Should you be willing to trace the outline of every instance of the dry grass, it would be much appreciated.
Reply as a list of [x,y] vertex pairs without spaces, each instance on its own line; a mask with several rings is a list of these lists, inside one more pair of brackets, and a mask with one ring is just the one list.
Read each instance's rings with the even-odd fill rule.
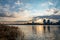
[[16,40],[17,37],[20,36],[20,40],[23,40],[24,36],[23,32],[20,30],[18,30],[18,27],[10,26],[5,25],[1,24],[0,27],[0,40]]

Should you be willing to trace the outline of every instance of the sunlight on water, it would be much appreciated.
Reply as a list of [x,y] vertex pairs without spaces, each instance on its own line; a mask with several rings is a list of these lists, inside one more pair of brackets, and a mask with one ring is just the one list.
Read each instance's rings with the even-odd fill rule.
[[60,26],[58,25],[15,25],[13,26],[17,26],[24,32],[25,36],[24,34],[24,40],[60,40],[59,36],[60,38]]

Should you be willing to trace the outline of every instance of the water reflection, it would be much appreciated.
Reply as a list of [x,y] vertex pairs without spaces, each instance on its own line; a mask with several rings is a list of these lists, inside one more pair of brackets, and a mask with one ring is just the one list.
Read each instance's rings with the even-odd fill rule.
[[46,27],[45,25],[43,28],[44,29],[44,33],[45,33]]
[[25,36],[24,35],[25,39],[26,40],[60,40],[59,36],[60,38],[60,26],[58,25],[19,25],[18,27],[24,32]]
[[49,33],[50,31],[50,25],[46,25],[48,26],[44,25],[43,27],[44,31],[45,34],[46,29]]
[[47,25],[43,25],[37,26],[33,25],[32,28],[32,32],[35,34],[41,33],[50,32],[50,25],[45,26]]
[[48,32],[50,32],[50,26],[48,24]]
[[55,40],[60,40],[60,26],[57,27],[59,28],[55,31],[54,32],[55,36]]
[[37,33],[36,26],[34,25],[32,25],[32,33],[35,34]]

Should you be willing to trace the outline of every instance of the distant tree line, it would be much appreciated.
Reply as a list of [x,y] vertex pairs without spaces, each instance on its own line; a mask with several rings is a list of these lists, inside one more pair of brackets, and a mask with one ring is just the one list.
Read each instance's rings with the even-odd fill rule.
[[49,20],[48,18],[47,22],[45,18],[43,21],[44,26],[45,25],[60,25],[60,19],[58,22],[54,23]]

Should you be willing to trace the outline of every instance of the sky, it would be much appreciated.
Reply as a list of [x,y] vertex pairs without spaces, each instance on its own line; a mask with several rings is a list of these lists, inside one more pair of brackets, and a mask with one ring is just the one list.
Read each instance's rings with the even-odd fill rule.
[[45,16],[49,15],[47,16],[52,15],[60,15],[60,0],[0,0],[0,21],[16,21],[29,20],[33,18],[31,17],[38,16]]

